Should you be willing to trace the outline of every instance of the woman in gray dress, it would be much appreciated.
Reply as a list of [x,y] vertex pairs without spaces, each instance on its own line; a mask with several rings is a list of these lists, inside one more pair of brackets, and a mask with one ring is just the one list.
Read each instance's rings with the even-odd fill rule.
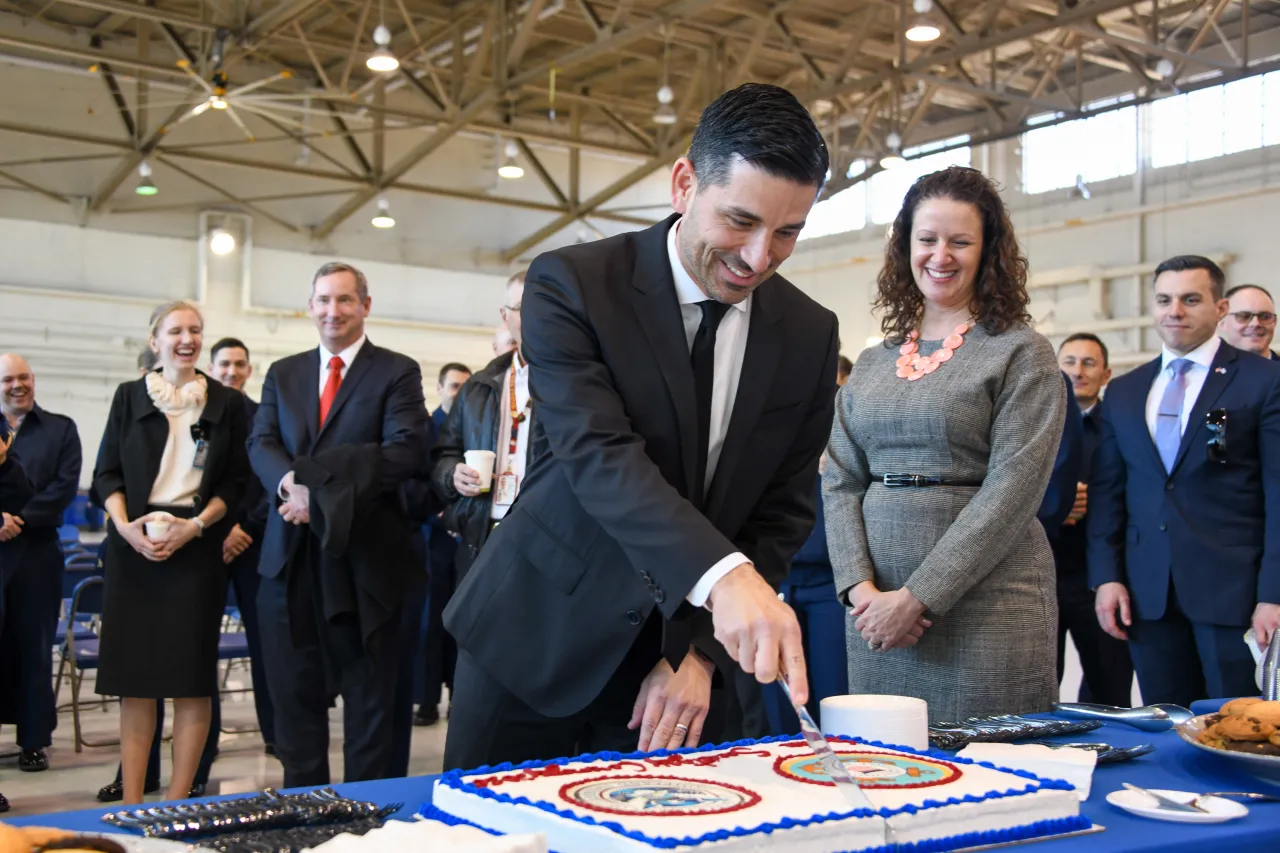
[[1020,253],[1006,208],[992,183],[977,170],[953,167],[920,178],[907,193],[889,238],[876,301],[887,341],[864,351],[839,397],[824,479],[825,516],[838,597],[852,609],[846,624],[850,692],[916,696],[928,701],[930,722],[976,715],[1045,711],[1056,698],[1056,598],[1053,559],[1036,512],[1050,476],[1065,418],[1065,389],[1050,342],[1028,327],[1027,261]]

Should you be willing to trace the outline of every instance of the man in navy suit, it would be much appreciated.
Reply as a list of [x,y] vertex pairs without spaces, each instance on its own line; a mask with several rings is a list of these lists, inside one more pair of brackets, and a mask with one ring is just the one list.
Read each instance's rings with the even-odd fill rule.
[[[274,713],[262,660],[261,635],[256,602],[259,583],[257,569],[270,506],[264,489],[256,478],[250,478],[240,505],[236,510],[236,522],[223,542],[223,558],[229,569],[229,580],[244,626],[249,651],[256,714],[267,754],[274,754]],[[211,348],[209,373],[220,382],[244,394],[244,403],[248,422],[252,425],[259,405],[245,394],[245,388],[253,373],[248,346],[236,338],[223,338]],[[219,703],[215,700],[215,714]]]
[[35,492],[17,512],[4,514],[0,530],[0,580],[10,613],[0,637],[4,654],[0,661],[0,723],[16,723],[20,771],[41,772],[49,767],[44,749],[50,745],[57,718],[51,682],[52,649],[61,598],[63,559],[58,532],[64,511],[76,497],[82,465],[82,449],[76,425],[70,418],[49,412],[37,405],[35,376],[26,360],[14,353],[0,355],[0,412],[14,441],[8,451],[11,460],[20,466]]
[[1075,501],[1070,513],[1050,535],[1057,577],[1059,627],[1058,632],[1058,673],[1061,680],[1064,671],[1066,635],[1070,632],[1079,657],[1083,676],[1079,693],[1079,700],[1127,707],[1131,700],[1133,669],[1127,644],[1103,632],[1094,611],[1095,597],[1088,585],[1086,519],[1089,509],[1087,481],[1100,436],[1101,392],[1111,378],[1108,349],[1096,335],[1078,332],[1065,339],[1058,351],[1059,365],[1071,382],[1075,416],[1081,430],[1081,450],[1078,482],[1075,487]]
[[313,278],[309,309],[321,337],[320,347],[277,361],[268,371],[248,447],[253,468],[278,508],[269,516],[262,548],[258,602],[267,675],[276,712],[276,750],[285,768],[284,787],[329,784],[329,705],[335,693],[343,697],[345,780],[356,781],[387,777],[394,761],[396,689],[403,645],[401,605],[425,579],[422,555],[412,539],[420,534],[408,517],[399,493],[400,485],[425,465],[428,426],[419,365],[408,357],[376,346],[366,339],[364,322],[372,306],[364,274],[348,264],[328,263]]
[[1153,305],[1155,327],[1164,344],[1160,358],[1112,381],[1102,414],[1101,433],[1089,481],[1088,566],[1090,585],[1096,589],[1095,609],[1104,631],[1119,639],[1128,638],[1144,701],[1182,704],[1208,697],[1256,695],[1253,660],[1242,636],[1251,625],[1265,646],[1280,623],[1280,365],[1222,342],[1215,332],[1228,307],[1221,268],[1200,256],[1177,256],[1156,268]]
[[[456,586],[455,559],[459,540],[447,528],[441,516],[433,515],[429,522],[428,546],[430,573],[430,589],[423,646],[423,681],[420,705],[413,719],[414,726],[430,726],[438,722],[442,685],[452,686],[453,674],[457,654],[456,645],[444,629],[443,612]],[[437,436],[442,429],[459,391],[473,373],[465,364],[453,362],[444,365],[439,372],[437,388],[440,404],[432,415]]]

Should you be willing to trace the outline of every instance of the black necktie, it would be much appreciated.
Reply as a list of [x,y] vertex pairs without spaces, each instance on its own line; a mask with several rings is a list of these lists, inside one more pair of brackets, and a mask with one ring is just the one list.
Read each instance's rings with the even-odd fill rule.
[[715,343],[718,327],[730,305],[711,300],[697,303],[702,312],[702,320],[694,339],[691,355],[695,382],[695,391],[697,403],[698,427],[697,453],[695,467],[695,482],[690,485],[690,496],[695,506],[703,507],[708,452],[710,441],[710,429],[714,376]]

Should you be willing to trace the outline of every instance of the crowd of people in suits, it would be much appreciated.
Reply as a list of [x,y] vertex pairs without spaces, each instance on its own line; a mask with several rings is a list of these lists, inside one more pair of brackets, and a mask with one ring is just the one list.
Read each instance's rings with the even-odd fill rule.
[[[1269,349],[1277,320],[1270,294],[1255,284],[1226,289],[1224,272],[1207,258],[1181,254],[1155,267],[1150,309],[1162,356],[1112,381],[1107,345],[1087,331],[1069,335],[1056,352],[1029,324],[1026,262],[998,188],[978,170],[951,166],[914,182],[891,229],[874,301],[885,339],[852,362],[841,356],[836,317],[780,276],[831,166],[824,140],[807,111],[783,88],[747,83],[709,105],[671,179],[673,215],[649,229],[546,253],[506,283],[494,360],[477,371],[449,362],[437,374],[440,408],[428,414],[418,362],[369,341],[370,286],[359,268],[334,261],[315,272],[308,301],[320,346],[271,364],[257,405],[242,393],[252,370],[248,346],[233,337],[216,342],[202,372],[204,322],[198,306],[178,300],[156,308],[140,377],[117,388],[93,473],[92,496],[109,513],[98,693],[121,698],[121,772],[99,797],[135,803],[158,786],[163,699],[174,700],[172,798],[202,793],[218,740],[217,644],[229,585],[245,622],[264,748],[282,761],[286,787],[329,783],[329,709],[341,699],[344,775],[348,782],[407,774],[411,726],[435,724],[444,685],[452,703],[444,762],[447,769],[609,750],[672,748],[797,728],[793,706],[848,692],[923,696],[933,719],[1045,710],[1056,699],[1069,632],[1084,667],[1083,699],[1126,705],[1135,669],[1144,701],[1178,703],[1254,692],[1247,630],[1265,647],[1280,624],[1280,507],[1280,366]],[[0,449],[1,676],[22,687],[0,701],[0,722],[16,722],[22,769],[43,770],[55,720],[48,676],[61,561],[55,532],[82,466],[74,422],[35,406],[33,371],[19,356],[0,356],[4,412]]]

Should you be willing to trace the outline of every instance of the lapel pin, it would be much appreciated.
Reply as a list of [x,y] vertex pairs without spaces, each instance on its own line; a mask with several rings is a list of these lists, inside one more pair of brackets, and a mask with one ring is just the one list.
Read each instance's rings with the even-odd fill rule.
[[1225,367],[1217,367],[1216,369],[1215,367],[1215,372],[1221,374],[1226,374],[1227,371]]

